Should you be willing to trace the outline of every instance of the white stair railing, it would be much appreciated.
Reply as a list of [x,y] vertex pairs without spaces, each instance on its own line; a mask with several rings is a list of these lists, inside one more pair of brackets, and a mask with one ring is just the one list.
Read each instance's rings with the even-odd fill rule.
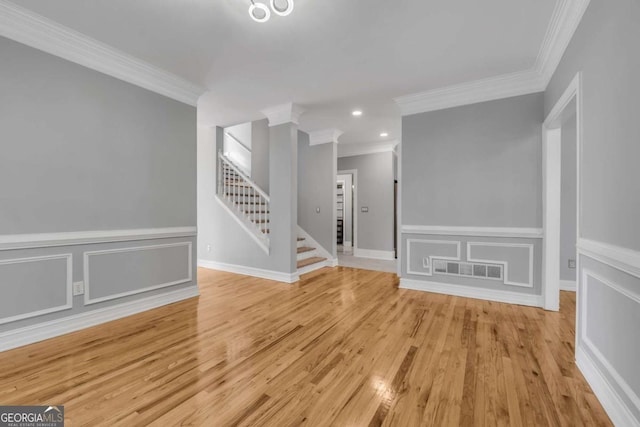
[[222,152],[218,152],[218,184],[217,191],[218,197],[225,201],[228,207],[236,212],[239,217],[243,219],[247,226],[252,226],[256,236],[262,239],[268,246],[269,242],[270,222],[270,197],[261,189],[236,165],[226,156]]

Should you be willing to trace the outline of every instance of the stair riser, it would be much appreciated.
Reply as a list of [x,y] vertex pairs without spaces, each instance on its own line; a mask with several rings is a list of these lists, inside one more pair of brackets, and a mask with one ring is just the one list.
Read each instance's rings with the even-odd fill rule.
[[297,254],[297,261],[298,261],[319,256],[316,249],[312,251],[310,251],[302,253]]

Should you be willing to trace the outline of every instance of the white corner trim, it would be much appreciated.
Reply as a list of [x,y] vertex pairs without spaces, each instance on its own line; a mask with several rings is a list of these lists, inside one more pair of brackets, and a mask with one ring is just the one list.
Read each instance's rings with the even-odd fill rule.
[[[504,271],[504,276],[503,280],[505,285],[529,288],[533,288],[534,286],[533,280],[534,272],[534,245],[529,243],[512,243],[490,242],[473,242],[467,241],[467,261],[472,262],[500,264],[503,265]],[[526,249],[528,250],[528,282],[526,283],[517,282],[509,280],[509,262],[502,260],[476,258],[471,256],[472,246],[498,247]]]
[[534,68],[540,76],[545,87],[547,86],[561,60],[564,53],[577,29],[582,18],[591,0],[559,0],[556,4],[544,38],[535,63]]
[[591,0],[559,0],[554,10],[534,66],[530,69],[436,89],[395,98],[403,116],[444,109],[544,91],[553,75]]
[[0,0],[0,35],[29,46],[146,89],[192,106],[197,106],[198,98],[207,90],[202,87],[87,36],[6,0]]
[[194,286],[137,300],[108,307],[93,310],[38,324],[0,333],[0,351],[8,350],[80,330],[150,310],[159,307],[195,297],[199,295],[198,287]]
[[66,296],[66,301],[64,305],[44,309],[32,312],[26,313],[4,318],[0,318],[0,325],[3,324],[52,313],[71,309],[73,306],[73,271],[72,254],[68,253],[60,254],[45,256],[34,257],[15,259],[0,260],[0,266],[18,264],[29,263],[61,259],[66,261],[66,278],[65,282]]
[[400,281],[400,288],[455,296],[493,301],[521,305],[537,307],[542,307],[543,301],[542,296],[500,290],[496,290],[452,284],[401,278]]
[[310,140],[310,146],[320,145],[327,143],[338,143],[338,139],[343,133],[341,130],[333,128],[329,129],[321,130],[309,132]]
[[565,291],[576,292],[577,290],[577,285],[575,280],[561,280],[559,281],[560,285],[559,286],[561,291]]
[[223,263],[201,259],[198,259],[198,266],[204,268],[222,271],[276,281],[290,284],[299,281],[299,275],[297,272],[293,273],[287,273],[261,269],[250,267]]
[[401,232],[405,234],[443,235],[452,236],[483,237],[523,238],[534,239],[540,239],[544,236],[541,228],[519,228],[497,227],[469,227],[447,226],[433,226],[411,225],[402,225]]
[[300,116],[306,111],[303,108],[296,104],[292,103],[287,103],[285,104],[269,107],[261,111],[267,118],[269,122],[269,126],[271,127],[287,123],[293,123],[298,125]]
[[354,248],[354,257],[365,258],[383,260],[395,260],[395,252],[393,251],[371,250],[369,249]]
[[334,258],[327,261],[329,267],[337,267],[339,264],[339,260],[338,258]]
[[394,99],[401,111],[402,116],[405,116],[489,101],[544,91],[545,87],[538,73],[532,70],[528,70],[454,85],[399,97]]
[[[191,241],[171,244],[155,245],[140,247],[122,248],[84,252],[83,258],[84,262],[83,267],[83,277],[85,289],[84,298],[84,304],[89,305],[117,299],[150,291],[186,283],[193,281],[192,270],[193,251]],[[170,282],[155,285],[126,292],[95,298],[91,298],[90,273],[90,261],[91,257],[116,253],[121,253],[145,251],[165,248],[178,247],[186,246],[188,254],[186,267],[187,277]]]
[[636,427],[640,426],[640,420],[635,419],[631,411],[620,396],[616,390],[610,383],[592,359],[582,347],[576,347],[576,364],[584,376],[587,382],[600,402],[615,426],[623,426]]
[[605,264],[634,276],[640,278],[640,252],[633,250],[584,238],[580,238],[577,245],[578,253],[587,256]]
[[316,251],[320,254],[320,256],[330,260],[334,259],[334,255],[332,254],[325,248],[321,245],[307,232],[303,228],[298,225],[297,227],[298,235],[299,237],[303,237],[308,242],[310,246],[314,247]]
[[49,247],[77,245],[118,242],[160,239],[183,237],[192,237],[197,235],[197,227],[173,227],[171,228],[143,229],[115,230],[52,233],[32,234],[0,235],[0,251],[7,250],[40,248]]
[[400,144],[395,140],[390,142],[384,143],[366,144],[358,143],[338,144],[338,158],[348,157],[371,154],[391,152],[394,152],[395,148]]

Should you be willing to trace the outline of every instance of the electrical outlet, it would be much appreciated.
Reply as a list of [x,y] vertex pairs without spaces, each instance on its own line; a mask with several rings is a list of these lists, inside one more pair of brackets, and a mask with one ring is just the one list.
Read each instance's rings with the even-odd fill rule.
[[206,250],[207,248],[207,252],[211,252],[211,245],[207,245]]
[[73,285],[73,294],[74,296],[83,295],[84,293],[84,282],[82,281],[78,282],[74,282]]
[[423,268],[429,268],[430,266],[429,259],[428,257],[424,257],[423,260]]
[[316,213],[320,213],[320,207],[316,207]]
[[576,260],[574,259],[569,259],[568,262],[568,268],[571,269],[575,269],[576,267]]

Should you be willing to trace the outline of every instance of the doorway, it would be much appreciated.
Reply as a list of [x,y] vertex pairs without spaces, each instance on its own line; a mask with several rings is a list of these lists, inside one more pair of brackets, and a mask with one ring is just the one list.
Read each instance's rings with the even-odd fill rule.
[[354,213],[354,209],[356,198],[356,189],[357,171],[339,171],[337,176],[336,191],[337,230],[337,248],[339,253],[346,254],[352,254],[356,245],[356,235],[357,231],[356,226],[357,219]]
[[580,172],[582,140],[581,76],[579,72],[552,110],[543,124],[543,212],[544,220],[543,269],[543,286],[544,306],[546,310],[556,311],[560,310],[560,290],[580,290],[579,259],[576,248],[581,236]]

